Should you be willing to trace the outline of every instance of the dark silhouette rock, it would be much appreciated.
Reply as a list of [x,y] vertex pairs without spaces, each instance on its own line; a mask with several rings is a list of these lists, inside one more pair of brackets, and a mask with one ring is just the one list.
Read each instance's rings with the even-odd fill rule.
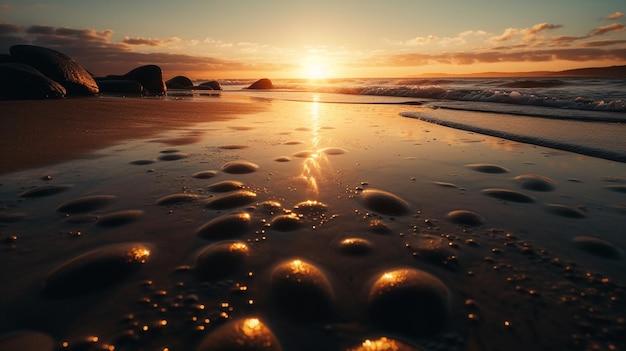
[[25,64],[15,63],[0,63],[0,97],[15,99],[34,99],[61,98],[66,95],[66,89],[59,83],[50,79],[34,68]]
[[205,89],[203,88],[214,90],[222,90],[221,84],[217,81],[214,80],[206,82],[200,84],[195,88],[200,88]]
[[84,68],[71,58],[61,52],[51,49],[37,46],[27,45],[15,45],[10,48],[10,54],[20,62],[30,65],[47,77],[61,84],[66,90],[68,95],[90,95],[97,94],[99,90],[98,86],[93,78]]
[[10,55],[4,54],[0,54],[0,63],[17,63],[17,61],[15,58]]
[[193,87],[193,83],[188,77],[184,76],[176,76],[172,78],[165,82],[167,88],[170,89],[189,89]]
[[111,80],[105,79],[103,80],[99,79],[95,79],[98,85],[101,93],[126,94],[142,94],[144,90],[142,85],[139,82],[131,80]]
[[273,83],[268,79],[267,78],[264,78],[260,79],[249,86],[248,89],[274,89]]
[[162,71],[160,67],[156,65],[144,65],[136,68],[123,75],[109,75],[103,78],[99,78],[99,80],[127,80],[139,82],[144,87],[144,94],[155,95],[163,95],[167,90],[163,77]]

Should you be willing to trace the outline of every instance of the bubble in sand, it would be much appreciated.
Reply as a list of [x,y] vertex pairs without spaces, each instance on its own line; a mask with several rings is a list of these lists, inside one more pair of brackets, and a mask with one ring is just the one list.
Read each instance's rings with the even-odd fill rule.
[[520,192],[514,190],[495,188],[490,188],[484,189],[481,192],[488,196],[496,198],[502,200],[513,202],[525,203],[529,203],[534,202],[533,198]]
[[238,350],[261,351],[281,351],[282,347],[271,330],[258,318],[245,318],[231,321],[221,326],[205,337],[199,346],[195,351],[231,351]]
[[367,339],[363,341],[360,345],[350,348],[346,351],[421,351],[421,348],[414,347],[410,345],[405,343],[391,338],[385,337],[381,337],[377,339]]
[[192,173],[192,177],[199,179],[207,179],[215,177],[218,173],[217,171],[213,170],[206,170],[204,171],[200,171],[193,174]]
[[145,212],[141,210],[123,210],[104,215],[96,221],[96,225],[106,227],[112,227],[124,225],[135,221],[141,217]]
[[201,280],[212,281],[224,279],[234,274],[240,269],[249,253],[249,248],[244,242],[238,241],[226,241],[212,244],[201,250],[196,257],[195,269],[198,276]]
[[455,257],[456,253],[449,244],[452,242],[444,238],[428,235],[422,235],[409,242],[411,247],[415,253],[415,257],[437,265],[442,265],[447,268],[455,268],[456,260],[451,258]]
[[91,196],[87,196],[68,201],[63,203],[57,207],[56,211],[66,213],[83,213],[93,211],[99,209],[108,205],[116,199],[116,196],[110,195],[95,195]]
[[326,276],[319,268],[312,264],[299,259],[294,259],[281,263],[276,266],[272,272],[270,280],[271,288],[271,295],[275,305],[278,310],[289,317],[300,320],[317,320],[328,316],[332,311],[333,298],[334,293]]
[[178,152],[171,152],[173,153],[168,153],[164,154],[158,158],[159,160],[164,161],[173,161],[183,159],[189,157],[189,155],[184,153]]
[[608,185],[604,186],[605,189],[610,190],[616,192],[622,193],[626,193],[626,185]]
[[387,215],[405,215],[409,213],[409,204],[397,195],[382,190],[374,189],[366,189],[361,194],[361,199],[366,207],[370,210]]
[[578,219],[585,218],[586,214],[576,207],[562,204],[556,204],[553,203],[545,205],[548,211],[549,212],[559,216]]
[[318,150],[328,155],[338,155],[345,154],[347,151],[345,149],[337,147],[328,147]]
[[369,254],[372,250],[373,246],[370,241],[362,238],[354,238],[346,238],[342,240],[337,244],[337,248],[342,254],[358,256]]
[[155,163],[156,161],[152,159],[141,159],[139,160],[135,160],[130,162],[130,164],[137,165],[146,165]]
[[212,209],[216,209],[221,210],[234,208],[250,204],[256,200],[256,193],[249,191],[243,190],[232,192],[221,196],[213,198],[206,203],[206,207]]
[[208,190],[214,192],[227,192],[236,190],[241,189],[245,186],[242,182],[231,180],[225,180],[210,185],[208,186]]
[[290,158],[286,156],[281,156],[276,158],[275,157],[274,161],[279,162],[287,162],[291,161],[291,158]]
[[241,213],[237,213],[219,216],[202,225],[197,231],[197,235],[206,239],[224,239],[238,236],[244,233],[249,229],[251,222],[251,216],[247,213],[243,212]]
[[298,229],[302,226],[300,218],[294,212],[289,214],[285,214],[274,217],[271,222],[271,228],[280,231],[293,231]]
[[63,264],[48,274],[43,285],[44,294],[48,296],[58,298],[78,296],[90,292],[103,289],[120,282],[144,264],[149,258],[151,251],[146,245],[139,243],[124,243],[109,246],[92,251],[74,258]]
[[282,204],[276,201],[271,200],[267,200],[257,204],[257,208],[269,214],[273,214],[278,212],[282,210],[283,209]]
[[328,211],[328,206],[321,202],[314,200],[306,200],[308,201],[303,201],[295,205],[294,208],[297,212],[301,213],[314,214],[320,214]]
[[547,177],[535,174],[524,174],[513,178],[520,183],[522,187],[529,190],[538,191],[551,191],[555,189],[556,183],[551,179]]
[[485,163],[476,163],[472,164],[467,164],[466,167],[468,167],[477,171],[485,173],[490,173],[494,174],[503,173],[507,173],[510,171],[506,168],[498,165]]
[[395,270],[387,271],[378,276],[369,291],[368,299],[370,316],[374,322],[382,327],[397,331],[420,335],[427,335],[441,330],[447,322],[451,307],[450,292],[445,284],[434,276],[424,271],[410,268],[401,268]]
[[482,216],[473,211],[467,210],[455,210],[447,213],[447,218],[454,223],[462,225],[473,226],[478,226],[483,224],[484,220]]
[[222,170],[227,173],[234,174],[243,174],[255,172],[259,167],[257,164],[247,161],[234,161],[226,163],[222,166]]
[[197,200],[199,196],[195,194],[185,193],[180,193],[178,194],[173,194],[167,195],[162,197],[157,200],[157,205],[171,205],[175,204],[193,202]]
[[292,155],[295,157],[304,158],[310,158],[315,152],[311,150],[303,150],[298,152]]
[[244,149],[249,147],[246,145],[223,145],[218,147],[218,148],[227,150],[231,150]]
[[33,331],[17,331],[0,335],[0,350],[13,351],[52,351],[56,349],[56,344],[53,338],[49,335],[41,332]]
[[73,185],[63,184],[61,185],[49,185],[38,187],[33,188],[25,191],[20,194],[19,193],[19,197],[42,197],[55,195],[59,193],[67,190],[73,187],[71,186]]
[[303,144],[303,141],[297,140],[289,140],[291,141],[284,142],[283,145],[296,145]]
[[599,238],[588,236],[578,236],[573,239],[575,245],[582,250],[586,252],[594,255],[599,257],[611,259],[620,259],[623,255],[623,251],[618,247],[612,243],[608,241]]

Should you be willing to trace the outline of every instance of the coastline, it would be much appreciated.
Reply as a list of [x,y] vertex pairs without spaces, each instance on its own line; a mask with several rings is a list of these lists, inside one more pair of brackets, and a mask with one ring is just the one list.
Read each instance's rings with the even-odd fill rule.
[[[626,327],[619,320],[626,292],[625,259],[626,240],[621,233],[625,210],[626,164],[581,155],[450,128],[400,116],[411,106],[280,101],[227,95],[205,102],[138,99],[72,99],[57,101],[1,103],[21,118],[9,121],[14,128],[30,128],[26,138],[8,133],[1,150],[15,157],[4,174],[0,174],[0,226],[3,249],[0,265],[13,268],[3,275],[0,325],[0,333],[38,331],[58,344],[77,345],[95,336],[99,346],[192,349],[246,317],[261,321],[270,328],[284,350],[356,348],[363,340],[384,337],[424,348],[481,350],[490,349],[584,349],[594,343],[617,344]],[[424,293],[408,284],[409,297],[387,302],[396,319],[427,324],[434,320],[446,319],[445,327],[420,335],[382,323],[371,314],[373,285],[377,277],[407,269],[439,282],[434,298],[447,300],[445,308],[424,314],[412,310],[413,293]],[[276,292],[285,287],[281,278],[286,263],[300,263],[316,275],[302,277],[312,286],[305,300],[287,299],[300,316],[286,316]],[[116,274],[117,264],[98,263],[118,256],[126,244],[150,253],[140,265],[129,267],[128,276]],[[225,242],[247,248],[243,256],[228,256],[203,274],[201,253],[222,257]],[[320,316],[309,308],[313,299],[332,312]],[[605,322],[603,329],[593,327],[600,317]],[[580,329],[594,331],[581,340]],[[43,287],[54,285],[52,296]]]

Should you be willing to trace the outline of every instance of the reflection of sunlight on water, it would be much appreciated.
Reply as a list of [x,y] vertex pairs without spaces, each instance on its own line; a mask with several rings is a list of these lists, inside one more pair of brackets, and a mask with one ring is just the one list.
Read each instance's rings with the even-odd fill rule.
[[321,168],[320,161],[324,161],[327,157],[324,153],[319,151],[320,136],[319,133],[320,128],[319,115],[319,95],[313,95],[311,106],[310,125],[313,135],[311,142],[311,149],[314,151],[304,160],[302,173],[300,174],[300,178],[304,179],[308,185],[308,189],[315,195],[319,195],[319,189],[317,179],[321,174]]

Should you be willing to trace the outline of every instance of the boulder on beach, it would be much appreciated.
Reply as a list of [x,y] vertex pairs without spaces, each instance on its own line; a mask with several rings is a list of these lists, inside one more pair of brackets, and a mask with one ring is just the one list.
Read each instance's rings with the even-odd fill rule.
[[58,98],[63,98],[66,94],[66,89],[60,84],[50,79],[34,68],[25,64],[13,63],[0,63],[0,97],[12,99],[35,99]]
[[270,79],[265,78],[262,78],[251,84],[247,89],[274,89],[274,86]]
[[103,79],[105,80],[95,79],[102,93],[125,94],[143,94],[144,90],[143,86],[139,82],[131,80],[113,80]]
[[144,65],[136,68],[123,75],[109,75],[98,79],[99,83],[108,80],[120,80],[135,81],[139,83],[143,86],[145,94],[154,95],[163,95],[167,90],[163,77],[162,71],[160,67],[156,65]]
[[200,87],[203,88],[207,88],[213,90],[222,90],[221,84],[217,81],[216,80],[212,80],[212,81],[205,82],[201,84],[199,84],[196,88]]
[[59,83],[66,89],[68,95],[91,95],[99,93],[99,89],[97,84],[89,72],[71,58],[60,52],[52,49],[30,45],[15,45],[10,48],[10,55],[20,62],[31,66],[50,79]]
[[193,87],[193,83],[188,77],[184,76],[175,76],[165,82],[167,89],[189,89]]

